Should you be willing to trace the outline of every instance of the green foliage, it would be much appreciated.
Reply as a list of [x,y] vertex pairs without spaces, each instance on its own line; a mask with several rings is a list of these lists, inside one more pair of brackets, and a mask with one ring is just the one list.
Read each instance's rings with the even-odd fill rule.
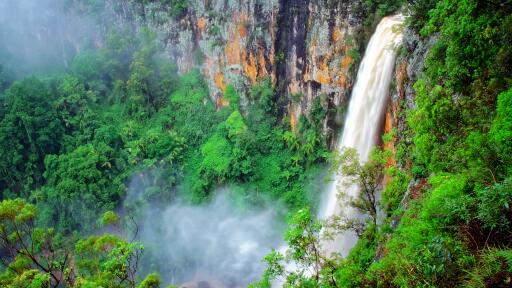
[[[55,101],[55,105],[64,126],[69,133],[80,130],[86,126],[85,121],[86,121],[88,106],[95,100],[96,96],[92,91],[86,90],[82,82],[78,78],[71,76],[65,76],[58,87],[57,90],[59,96],[57,101]],[[79,131],[83,133],[85,131]]]
[[237,109],[239,106],[240,97],[232,85],[227,85],[224,94],[224,98],[228,101],[230,105],[233,109]]
[[151,273],[136,287],[139,288],[156,288],[160,287],[161,280],[160,279],[159,275],[155,273]]
[[247,129],[247,127],[245,124],[242,116],[238,110],[235,110],[227,119],[225,124],[228,131],[228,136],[229,138],[233,138],[241,136]]
[[110,225],[118,223],[119,219],[119,217],[112,211],[108,211],[104,213],[101,219],[101,221],[102,225],[107,226],[105,225]]
[[[410,15],[407,20],[408,27],[421,32],[422,37],[437,39],[427,57],[425,70],[415,85],[415,108],[404,111],[407,115],[407,130],[398,136],[397,154],[392,155],[400,166],[387,169],[387,185],[382,194],[381,206],[387,214],[382,224],[368,228],[350,255],[336,268],[337,284],[342,287],[497,287],[510,285],[510,212],[511,194],[510,179],[511,155],[510,94],[510,32],[512,11],[509,3],[464,0],[458,1],[439,1],[422,0],[409,2]],[[344,170],[357,171],[357,166],[348,165]],[[286,135],[287,143],[295,143],[290,135]],[[369,7],[377,10],[378,3],[374,2]],[[411,138],[414,145],[407,147]]]
[[217,177],[221,178],[226,177],[229,172],[230,167],[232,160],[232,149],[231,145],[226,138],[217,134],[213,136],[202,146],[201,151],[203,158],[201,165],[201,168],[207,176],[212,177]]
[[408,26],[418,32],[428,20],[429,18],[428,14],[431,9],[435,7],[437,0],[409,0],[408,4],[409,17],[407,17],[407,22]]
[[[153,20],[157,23],[184,16],[189,5],[187,0],[137,1],[134,11],[126,9],[127,2],[95,0],[86,1],[64,0],[62,4],[80,15],[92,17],[102,21],[102,44],[80,49],[65,73],[58,75],[41,75],[41,80],[30,78],[11,84],[11,79],[0,72],[0,190],[3,199],[23,196],[39,210],[39,217],[30,220],[30,224],[53,229],[36,231],[41,239],[64,242],[70,265],[59,267],[54,271],[71,279],[63,286],[92,287],[135,287],[138,282],[133,269],[142,248],[139,244],[129,243],[114,235],[97,235],[79,240],[73,252],[69,243],[100,229],[112,229],[122,234],[125,210],[117,216],[113,211],[126,209],[121,204],[130,183],[140,181],[142,200],[164,206],[178,195],[197,203],[205,200],[216,185],[232,184],[237,187],[237,193],[247,207],[260,204],[269,199],[283,203],[293,210],[308,206],[315,197],[306,184],[313,179],[327,156],[324,138],[320,131],[326,112],[320,100],[314,102],[310,115],[301,118],[294,132],[279,115],[278,107],[283,107],[270,79],[263,79],[252,87],[247,95],[228,84],[224,96],[231,105],[217,108],[210,98],[208,89],[199,69],[178,76],[176,65],[167,58],[157,34],[146,27],[119,27],[115,19],[103,19],[110,9],[130,13],[144,21]],[[16,287],[29,282],[34,287],[54,286],[55,280],[51,274],[33,263],[26,257],[16,257],[7,261],[21,273],[15,273],[8,268],[0,276],[1,286]],[[155,274],[140,282],[140,287],[156,287],[161,283]],[[41,246],[34,249],[36,261],[45,251]]]
[[82,53],[78,54],[73,60],[71,64],[71,72],[78,77],[83,81],[87,82],[91,82],[96,80],[100,78],[102,69],[102,60],[100,56],[97,52],[93,51],[83,51]]
[[[452,215],[444,219],[444,225],[456,222],[471,226],[478,222],[484,230],[502,224],[483,207],[489,206],[498,211],[508,200],[507,183],[499,184],[492,188],[482,188],[505,178],[510,167],[508,134],[511,127],[508,123],[509,92],[505,91],[510,85],[510,64],[507,59],[511,53],[508,34],[510,30],[510,12],[506,9],[497,9],[492,3],[475,1],[437,1],[435,8],[431,1],[419,1],[414,3],[411,9],[422,15],[412,21],[413,28],[421,27],[421,17],[428,18],[421,31],[423,37],[437,33],[439,39],[429,53],[425,75],[415,84],[417,108],[409,112],[408,123],[414,133],[412,154],[414,166],[412,170],[416,176],[425,177],[432,173],[452,172],[444,181],[448,186],[437,196],[435,189],[432,193],[432,201],[438,197],[437,202],[430,207],[425,203],[424,210],[433,209],[444,215]],[[441,207],[446,207],[445,211],[440,212]],[[494,206],[489,202],[500,203]],[[462,182],[462,178],[465,186],[461,189]],[[494,108],[497,101],[496,114]]]
[[417,108],[409,113],[409,124],[414,132],[414,145],[413,158],[415,166],[414,171],[417,176],[426,176],[431,172],[469,170],[485,182],[497,174],[502,174],[504,167],[495,162],[496,158],[492,143],[488,141],[487,133],[494,113],[494,105],[498,94],[510,85],[510,65],[507,59],[511,53],[508,32],[510,28],[510,17],[505,10],[496,10],[492,3],[473,1],[438,1],[434,9],[430,10],[428,23],[422,30],[424,37],[438,32],[438,40],[428,55],[424,79],[420,79],[415,86]]
[[161,128],[153,128],[155,129],[148,130],[137,139],[127,142],[126,146],[129,154],[128,159],[129,163],[134,164],[144,163],[146,166],[151,167],[153,163],[157,162],[169,164],[181,160],[183,151],[185,147],[185,139],[178,136],[176,132],[172,131],[162,131]]
[[442,175],[431,180],[433,189],[429,195],[409,209],[403,217],[399,226],[385,246],[387,253],[380,261],[371,265],[367,273],[369,281],[379,286],[394,285],[402,287],[417,287],[423,285],[427,287],[447,287],[459,285],[460,281],[457,276],[458,272],[466,268],[475,261],[471,256],[465,256],[467,252],[461,242],[453,238],[443,227],[454,223],[457,212],[451,209],[461,202],[465,188],[465,178],[454,175]]
[[351,250],[349,254],[340,266],[338,265],[335,275],[336,282],[339,287],[359,287],[364,286],[365,279],[363,276],[370,265],[374,262],[377,246],[376,239],[374,239],[375,233],[374,229],[368,229],[361,237],[356,244]]
[[512,178],[507,178],[502,183],[498,183],[490,187],[478,191],[476,196],[478,205],[477,210],[477,217],[483,224],[484,228],[497,231],[510,231],[512,217],[510,217],[512,209],[511,205],[512,203]]
[[318,236],[322,226],[314,217],[308,209],[301,209],[291,216],[288,223],[289,227],[285,234],[285,239],[291,249],[290,254],[291,258],[307,265],[309,265],[316,262],[315,256],[316,252],[311,250],[317,249],[318,243]]
[[201,144],[207,138],[222,119],[220,113],[216,113],[215,107],[208,97],[208,92],[206,85],[202,79],[198,70],[193,70],[181,78],[179,87],[175,92],[171,94],[169,107],[164,108],[165,110],[161,113],[169,114],[172,118],[178,134],[186,138],[188,144],[195,147]]
[[381,207],[386,213],[388,217],[392,215],[396,210],[400,208],[400,204],[407,190],[411,177],[404,171],[395,167],[390,167],[386,172],[386,176],[390,177],[390,181],[386,183],[386,185],[382,193]]
[[399,0],[365,0],[365,4],[369,11],[373,12],[377,11],[381,17],[382,16],[389,15],[397,10],[403,5],[403,1]]
[[75,281],[80,286],[121,287],[135,287],[137,266],[143,247],[141,243],[128,243],[117,236],[106,234],[107,235],[94,236],[78,241],[75,247],[76,261],[77,268],[82,272]]
[[[110,159],[112,151],[111,147],[105,146],[95,147],[91,145],[83,145],[66,154],[46,156],[45,163],[46,168],[45,177],[49,185],[42,189],[39,197],[43,197],[41,207],[43,214],[43,221],[52,221],[56,219],[58,229],[90,229],[89,225],[95,221],[97,212],[113,209],[122,193],[121,183],[111,183],[111,176],[116,164]],[[52,223],[47,222],[46,226]]]
[[[338,189],[347,189],[353,185],[357,185],[359,189],[358,195],[354,197],[350,197],[345,191],[340,191],[343,200],[349,203],[353,207],[358,209],[361,213],[370,217],[371,221],[371,225],[376,226],[379,206],[378,194],[380,194],[380,181],[382,178],[384,170],[384,166],[388,157],[387,153],[378,149],[374,149],[371,153],[370,158],[366,163],[361,164],[356,150],[352,148],[345,148],[339,154],[335,155],[333,166],[334,171],[344,176],[346,180]],[[342,219],[349,222],[349,226],[355,226],[356,232],[361,235],[360,229],[366,229],[368,225],[367,221],[362,218],[363,222],[353,219]]]
[[[427,74],[435,81],[445,79],[447,87],[456,89],[457,92],[467,93],[468,89],[474,89],[478,91],[472,100],[489,101],[480,97],[487,95],[495,97],[497,92],[507,84],[504,80],[510,76],[510,71],[506,71],[508,63],[502,57],[510,54],[509,39],[506,35],[511,26],[510,15],[507,15],[506,9],[498,11],[492,3],[474,1],[439,1],[435,9],[431,10],[428,23],[422,30],[422,34],[426,35],[440,31],[441,37],[434,47],[428,60]],[[480,85],[491,87],[489,91],[479,91]],[[466,85],[478,79],[482,82],[476,85]],[[487,68],[492,66],[497,70],[486,73]]]
[[13,200],[5,200],[0,203],[0,248],[4,251],[9,251],[9,253],[3,253],[0,257],[3,264],[6,269],[0,274],[0,285],[10,287],[24,287],[29,284],[32,287],[45,287],[51,283],[50,287],[57,287],[61,282],[64,284],[70,280],[69,267],[70,263],[66,249],[56,240],[57,238],[53,229],[46,229],[34,228],[34,224],[36,217],[36,210],[34,206],[26,203],[23,199],[18,198]]
[[[270,81],[264,80],[253,87],[248,98],[251,103],[247,108],[247,112],[243,114],[237,109],[238,105],[223,108],[216,113],[220,120],[216,126],[209,129],[205,134],[210,135],[201,146],[200,154],[196,152],[187,161],[185,178],[187,190],[193,191],[194,199],[206,197],[208,188],[218,183],[237,182],[249,201],[259,202],[263,197],[281,198],[291,207],[303,207],[309,201],[304,184],[308,179],[306,173],[306,167],[314,165],[324,159],[325,151],[320,140],[321,136],[315,132],[309,120],[305,120],[304,129],[298,134],[287,130],[284,134],[297,136],[297,145],[293,147],[286,145],[283,135],[283,126],[278,123],[275,112],[275,93],[271,85]],[[178,98],[180,104],[191,98]]]
[[31,189],[38,187],[43,183],[44,159],[46,155],[59,152],[63,133],[63,125],[59,120],[58,113],[51,102],[52,98],[46,86],[36,78],[30,78],[14,83],[6,92],[5,104],[6,108],[3,117],[0,122],[0,170],[1,176],[0,189],[5,191],[9,188],[11,194],[3,197],[17,195],[26,197]]
[[497,114],[493,122],[490,133],[491,142],[494,146],[498,155],[499,155],[502,162],[501,166],[508,167],[508,169],[505,173],[511,176],[512,162],[512,93],[512,88],[498,95]]
[[[264,258],[267,265],[263,279],[258,282],[251,285],[251,287],[271,287],[271,282],[281,276],[285,281],[282,287],[338,287],[333,274],[333,269],[336,260],[325,257],[320,249],[320,232],[322,228],[322,224],[311,213],[309,209],[300,209],[289,217],[288,224],[288,228],[285,234],[285,239],[288,245],[286,253],[286,257],[282,254],[274,250]],[[285,268],[287,263],[292,264],[296,269],[289,271]]]
[[11,85],[11,83],[13,80],[13,76],[11,72],[7,68],[2,65],[0,65],[0,94]]
[[465,287],[505,287],[510,285],[510,278],[512,274],[512,250],[502,250],[492,249],[484,252],[474,269],[469,274],[469,279],[464,283]]
[[[13,200],[5,200],[0,203],[0,248],[9,253],[2,253],[0,257],[5,269],[0,274],[0,284],[5,287],[135,287],[137,282],[137,265],[143,249],[142,245],[138,243],[128,243],[120,237],[108,234],[92,236],[77,241],[73,252],[71,245],[61,241],[60,235],[56,234],[54,229],[42,229],[34,227],[37,215],[35,207],[18,198]],[[140,283],[140,287],[159,287],[160,282],[157,275],[152,274]]]

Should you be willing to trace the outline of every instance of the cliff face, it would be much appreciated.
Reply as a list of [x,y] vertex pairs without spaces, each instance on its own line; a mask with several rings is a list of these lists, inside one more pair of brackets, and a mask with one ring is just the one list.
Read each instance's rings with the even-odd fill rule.
[[359,35],[362,31],[363,10],[360,1],[334,1],[294,0],[292,1],[282,1],[278,22],[278,36],[275,43],[278,59],[274,72],[276,76],[278,92],[284,97],[285,111],[290,116],[290,122],[293,128],[300,116],[308,112],[314,99],[322,94],[321,103],[328,112],[324,125],[324,131],[329,132],[340,125],[338,109],[347,102],[350,90],[354,81],[360,47]]
[[242,106],[248,101],[244,96],[252,84],[263,78],[270,78],[280,92],[278,102],[282,116],[288,117],[293,129],[301,115],[307,115],[314,99],[321,96],[321,105],[330,112],[324,122],[324,132],[329,132],[340,124],[336,119],[339,109],[348,99],[350,89],[353,83],[361,49],[361,35],[365,13],[361,0],[342,1],[326,0],[253,0],[245,1],[223,0],[190,0],[186,9],[174,17],[170,17],[166,10],[156,4],[139,5],[131,17],[122,9],[116,9],[126,18],[148,25],[157,31],[171,58],[176,61],[180,72],[186,72],[195,67],[200,68],[209,87],[212,99],[220,106],[228,104],[223,95],[227,85],[231,85],[241,94]]
[[[415,105],[415,91],[413,87],[425,65],[425,60],[430,49],[437,39],[434,37],[422,38],[410,28],[404,31],[403,43],[401,49],[398,53],[395,64],[395,73],[392,79],[392,84],[390,90],[390,102],[387,108],[385,123],[385,133],[390,132],[393,127],[396,131],[395,140],[391,145],[396,145],[400,140],[408,146],[412,146],[408,125],[406,122],[406,115],[408,110],[414,109]],[[396,164],[401,168],[410,169],[410,163],[402,162]]]

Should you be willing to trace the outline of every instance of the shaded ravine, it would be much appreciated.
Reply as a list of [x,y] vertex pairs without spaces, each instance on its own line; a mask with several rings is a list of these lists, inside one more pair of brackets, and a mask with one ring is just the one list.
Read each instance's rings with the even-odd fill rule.
[[[355,148],[359,155],[359,159],[362,164],[368,160],[371,150],[377,142],[382,128],[381,124],[388,98],[388,92],[393,72],[396,54],[396,47],[400,44],[402,37],[399,26],[403,21],[403,15],[384,17],[377,27],[369,42],[359,68],[355,84],[352,93],[342,135],[336,148],[339,152],[344,148]],[[318,215],[319,219],[326,219],[334,215],[343,215],[343,217],[352,218],[358,217],[357,211],[348,205],[346,198],[357,196],[359,191],[356,185],[343,187],[345,180],[343,175],[335,174],[332,181],[329,185]],[[338,234],[331,240],[322,240],[322,249],[326,255],[336,252],[346,256],[357,241],[357,237],[354,232],[349,231]],[[338,198],[338,192],[342,190],[348,197]]]

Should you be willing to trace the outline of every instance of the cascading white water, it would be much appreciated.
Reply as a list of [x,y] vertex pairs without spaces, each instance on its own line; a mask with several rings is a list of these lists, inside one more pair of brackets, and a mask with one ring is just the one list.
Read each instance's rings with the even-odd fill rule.
[[[359,154],[360,163],[367,161],[372,148],[377,142],[385,107],[396,56],[396,48],[403,38],[398,26],[403,22],[403,15],[397,15],[383,18],[379,24],[369,42],[363,59],[360,65],[355,84],[352,93],[347,116],[345,121],[343,133],[337,147],[338,151],[345,147],[355,148]],[[339,185],[344,182],[343,176],[336,174],[329,186],[317,218],[324,219],[343,213],[347,217],[358,217],[357,212],[337,197]],[[326,240],[322,242],[322,249],[326,256],[335,252],[346,256],[357,240],[356,234],[349,232],[345,232],[338,235],[331,241]],[[356,185],[344,189],[345,194],[356,196],[358,192]],[[287,263],[286,270],[293,272],[296,268],[295,263]],[[274,281],[272,287],[281,287],[284,279]],[[282,254],[287,250],[287,246],[283,246],[278,249]]]
[[[385,107],[396,56],[396,47],[401,42],[402,36],[398,26],[403,22],[403,15],[397,15],[383,18],[376,29],[368,44],[366,51],[359,68],[355,84],[352,93],[342,135],[337,147],[338,151],[346,147],[355,148],[359,154],[360,163],[366,162],[373,147],[378,139]],[[357,186],[343,187],[344,176],[336,174],[333,181],[329,186],[322,206],[318,215],[320,219],[326,219],[334,215],[342,214],[346,217],[351,218],[358,217],[357,211],[338,197],[338,190],[340,186],[347,195],[353,197],[359,192]],[[343,232],[335,237],[335,239],[322,241],[322,249],[328,255],[336,251],[345,257],[358,240],[354,232]]]

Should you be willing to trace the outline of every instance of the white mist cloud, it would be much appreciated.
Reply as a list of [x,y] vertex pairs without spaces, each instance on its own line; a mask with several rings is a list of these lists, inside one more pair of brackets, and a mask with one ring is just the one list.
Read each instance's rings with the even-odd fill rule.
[[163,209],[159,209],[149,206],[143,210],[140,224],[139,239],[147,248],[144,264],[144,270],[156,269],[164,280],[176,284],[183,284],[189,287],[196,287],[200,282],[202,287],[223,287],[244,287],[249,283],[259,279],[262,275],[265,265],[262,261],[264,256],[270,252],[273,247],[279,247],[282,242],[282,221],[277,221],[277,208],[267,208],[262,210],[247,212],[239,211],[234,204],[227,189],[215,192],[216,197],[206,204],[195,206],[179,201]]

